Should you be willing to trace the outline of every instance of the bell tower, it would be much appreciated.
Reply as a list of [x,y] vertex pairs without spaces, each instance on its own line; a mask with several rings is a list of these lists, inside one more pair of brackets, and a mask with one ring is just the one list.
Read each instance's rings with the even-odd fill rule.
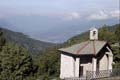
[[94,27],[90,29],[90,40],[98,40],[98,29]]

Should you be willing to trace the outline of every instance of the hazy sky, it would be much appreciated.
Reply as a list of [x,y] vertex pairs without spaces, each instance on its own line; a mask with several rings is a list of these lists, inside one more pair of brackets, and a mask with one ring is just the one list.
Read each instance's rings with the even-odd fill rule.
[[[42,35],[40,33],[41,31],[43,36],[44,31],[46,33],[48,33],[50,29],[51,30],[58,27],[60,28],[61,27],[57,25],[62,25],[61,28],[64,24],[64,28],[66,24],[72,25],[72,23],[75,24],[77,24],[73,22],[78,22],[79,20],[79,23],[87,22],[91,22],[91,25],[93,21],[96,21],[101,21],[113,19],[118,19],[120,15],[119,2],[120,0],[0,0],[0,17],[1,21],[2,19],[11,24],[13,25],[11,26],[7,26],[7,28],[17,30],[26,33],[31,36],[34,37],[36,36],[37,38],[42,36],[37,36],[39,35],[37,34]],[[56,36],[61,36],[59,35],[53,35],[52,37],[56,38]],[[37,18],[33,18],[33,16],[36,17],[37,15]],[[27,17],[31,17],[32,15],[32,19]],[[36,22],[32,24],[33,21],[35,21]],[[23,25],[21,24],[25,24],[26,26],[26,27]],[[86,26],[84,26],[79,29],[81,29]],[[99,25],[101,24],[98,22],[98,26]],[[56,33],[53,34],[58,34],[56,30]],[[87,28],[86,30],[90,27],[85,27]],[[85,28],[82,30],[85,31]],[[52,36],[53,33],[51,33]],[[83,23],[82,25],[84,25]],[[62,29],[64,29],[63,27]],[[28,30],[29,28],[29,32]],[[40,23],[42,24],[39,24]]]
[[119,9],[119,0],[0,0],[0,10],[1,14],[0,12],[1,17],[4,16],[2,17],[13,15],[41,15],[56,16],[54,15],[59,16],[57,15],[62,16],[66,14],[67,16],[67,14],[73,16],[77,18],[77,17],[82,16],[88,15],[102,11],[110,12],[114,11],[118,11]]

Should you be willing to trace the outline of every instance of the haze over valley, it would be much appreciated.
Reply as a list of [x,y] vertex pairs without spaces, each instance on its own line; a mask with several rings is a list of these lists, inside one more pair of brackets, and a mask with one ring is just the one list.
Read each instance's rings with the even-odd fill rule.
[[[99,0],[88,1],[90,0],[80,0],[82,1],[76,0],[77,1],[71,0],[72,1],[66,0],[67,1],[62,0],[58,1],[54,0],[50,1],[44,0],[46,1],[41,1],[37,0],[35,1],[29,0],[31,1],[25,0],[27,1],[21,0],[22,1],[11,0],[9,3],[9,0],[4,0],[6,1],[0,1],[0,26],[17,32],[21,32],[28,35],[33,38],[44,41],[55,43],[62,43],[74,36],[88,30],[92,27],[95,26],[95,27],[99,27],[105,24],[109,25],[113,25],[119,23],[119,17],[120,13],[119,6],[119,0],[105,0],[107,1],[102,0],[98,1]],[[79,5],[81,2],[82,4],[82,5]],[[87,5],[83,5],[84,4],[86,4]]]

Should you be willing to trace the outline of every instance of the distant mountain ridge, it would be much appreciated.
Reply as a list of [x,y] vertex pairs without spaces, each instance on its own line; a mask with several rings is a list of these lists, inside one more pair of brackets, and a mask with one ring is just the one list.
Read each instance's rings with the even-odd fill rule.
[[[6,39],[11,42],[16,43],[26,48],[27,48],[30,53],[38,53],[45,49],[51,47],[53,47],[57,44],[41,41],[33,39],[28,36],[24,34],[19,32],[15,32],[4,28],[0,28],[2,29],[4,34],[3,34]],[[71,45],[74,44],[79,43],[83,41],[89,40],[89,31],[85,31],[87,32],[84,32],[73,37],[69,39],[64,43],[63,44]],[[117,25],[119,26],[120,24],[117,24],[112,26],[108,26],[106,27],[110,30],[108,31],[114,32]],[[103,27],[99,28],[100,29]]]
[[24,47],[31,53],[39,53],[43,50],[49,47],[55,46],[56,44],[51,43],[37,40],[33,39],[26,35],[20,32],[16,32],[3,28],[1,28],[3,32],[3,35],[6,39],[7,40],[11,42],[16,43]]
[[49,16],[33,15],[15,15],[13,16],[4,18],[0,18],[0,25],[7,29],[10,29],[16,31],[21,32],[25,31],[23,32],[25,33],[36,39],[50,42],[57,43],[62,43],[72,37],[75,36],[75,35],[85,31],[90,27],[94,25],[97,26],[102,26],[102,24],[105,24],[112,25],[120,22],[119,21],[118,19],[111,19],[107,20],[109,19],[101,20],[85,20],[87,21],[79,19],[73,20],[64,20],[59,18],[59,16],[57,17],[50,16],[48,17]]
[[[72,37],[65,42],[65,45],[70,45],[78,43],[89,40],[89,31],[85,31],[87,32],[84,32],[73,37]],[[98,27],[99,31],[100,32],[100,29],[103,29],[103,27],[106,27],[108,30],[109,31],[114,33],[117,26],[120,26],[120,24],[114,24],[116,25],[108,26],[110,25],[105,25],[99,28]],[[100,34],[102,33],[99,33]]]

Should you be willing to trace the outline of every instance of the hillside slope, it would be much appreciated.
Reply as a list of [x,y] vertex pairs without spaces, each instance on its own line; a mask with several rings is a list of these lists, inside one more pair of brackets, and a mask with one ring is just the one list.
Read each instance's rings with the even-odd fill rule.
[[29,52],[32,53],[40,53],[42,50],[55,45],[56,44],[46,42],[33,39],[28,36],[24,34],[19,32],[15,32],[4,28],[1,28],[3,32],[3,36],[9,41],[15,43],[16,43],[26,48],[26,50],[27,48]]
[[[65,45],[72,45],[72,44],[80,43],[80,42],[86,41],[86,40],[89,40],[89,31],[86,31],[87,32],[82,33],[71,38],[65,42]],[[106,40],[106,41],[111,42],[111,41],[105,39],[101,39],[101,37],[106,30],[107,31],[107,34],[105,36],[109,36],[109,37],[112,37],[112,34],[111,33],[113,33],[113,35],[117,26],[120,26],[120,24],[117,24],[112,26],[105,25],[100,28],[99,28],[99,38],[100,40]],[[110,34],[108,32],[110,32]],[[105,31],[104,30],[105,29]],[[108,35],[107,34],[108,34]],[[115,36],[115,35],[114,35]]]

